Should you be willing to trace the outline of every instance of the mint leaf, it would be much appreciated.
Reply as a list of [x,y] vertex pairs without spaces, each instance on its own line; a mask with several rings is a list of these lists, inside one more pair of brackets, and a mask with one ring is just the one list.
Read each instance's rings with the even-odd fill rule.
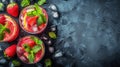
[[26,13],[28,14],[26,15],[30,16],[34,16],[33,13],[33,11],[31,11]]
[[39,15],[43,13],[41,8],[40,8],[38,4],[34,3],[36,4],[34,5],[36,10],[38,14]]
[[46,17],[42,14],[40,14],[39,19],[38,17],[37,24],[38,26],[46,22]]
[[20,66],[21,65],[19,61],[15,60],[14,60],[11,62],[15,65],[13,66]]
[[41,46],[37,45],[33,47],[32,50],[35,54],[36,53],[40,50],[41,50]]
[[35,56],[34,55],[33,51],[30,51],[30,54],[28,55],[28,59],[30,63],[33,63],[34,61]]
[[31,50],[29,45],[28,44],[24,44],[23,46],[26,52],[30,52]]
[[46,59],[45,62],[45,67],[51,67],[52,66],[52,62],[51,59]]
[[11,33],[10,32],[10,30],[1,24],[0,25],[0,40],[3,40],[4,38],[5,32]]
[[6,28],[3,30],[7,32],[10,33],[10,30],[7,28]]
[[0,40],[3,40],[4,38],[4,34],[1,33],[0,36]]
[[41,16],[40,15],[37,21],[37,24],[38,26],[42,24],[44,22]]
[[39,0],[38,3],[39,5],[43,5],[46,1],[47,0]]
[[36,37],[32,36],[31,39],[34,40],[37,45],[39,45],[43,44],[41,40]]
[[48,33],[50,38],[56,39],[57,37],[55,33],[54,32],[50,32]]
[[43,20],[44,24],[46,22],[46,18],[42,13],[41,16]]
[[26,7],[26,6],[30,5],[30,0],[22,0],[21,5],[22,7]]
[[30,16],[35,16],[39,14],[34,10],[34,11],[27,12],[27,15]]
[[1,1],[0,3],[0,11],[3,11],[4,9],[4,5]]

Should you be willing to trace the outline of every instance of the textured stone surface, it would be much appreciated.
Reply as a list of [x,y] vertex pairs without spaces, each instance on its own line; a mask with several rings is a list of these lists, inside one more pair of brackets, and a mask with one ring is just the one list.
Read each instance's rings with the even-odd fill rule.
[[119,47],[120,42],[119,38],[120,24],[120,1],[118,0],[53,0],[48,3],[55,3],[61,15],[59,20],[53,22],[57,25],[58,29],[58,37],[59,35],[56,45],[56,49],[64,52],[65,56],[60,58],[57,58],[58,63],[60,63],[64,65],[66,67],[116,67],[120,62],[119,52],[120,46]]
[[[61,64],[59,65],[55,65],[55,67],[120,67],[120,45],[120,4],[120,0],[47,0],[47,4],[43,5],[44,9],[45,7],[49,15],[49,23],[54,23],[52,24],[57,25],[58,32],[58,38],[56,43],[54,44],[56,51],[62,51],[63,55],[63,56],[58,58],[54,58],[55,62],[54,64]],[[58,10],[59,14],[60,17],[55,19],[52,16],[52,10],[51,10],[48,8],[50,4],[55,4]],[[25,33],[20,36],[24,36],[29,34]],[[32,67],[35,65],[27,65],[26,66]],[[21,34],[22,33],[25,31],[21,30]],[[17,42],[19,38],[18,36],[18,39],[16,40]],[[17,1],[19,2],[21,0]]]

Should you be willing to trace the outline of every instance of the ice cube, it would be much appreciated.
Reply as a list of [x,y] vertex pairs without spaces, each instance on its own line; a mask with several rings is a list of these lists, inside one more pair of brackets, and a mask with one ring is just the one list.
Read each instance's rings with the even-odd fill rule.
[[52,12],[52,14],[54,18],[58,18],[59,16],[58,12]]
[[38,31],[37,25],[34,25],[32,28],[32,30],[36,32],[37,31]]
[[57,7],[53,4],[50,4],[49,8],[52,10],[57,11]]
[[54,52],[54,47],[49,47],[49,52],[52,53]]
[[52,43],[51,40],[48,40],[47,43],[49,45],[53,44]]
[[0,51],[2,51],[2,48],[0,46]]
[[59,57],[63,56],[63,54],[60,50],[59,52],[56,52],[54,56],[55,57]]

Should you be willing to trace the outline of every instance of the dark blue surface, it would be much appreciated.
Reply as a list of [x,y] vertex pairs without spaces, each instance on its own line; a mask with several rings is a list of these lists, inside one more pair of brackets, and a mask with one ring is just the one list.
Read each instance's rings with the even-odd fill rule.
[[106,67],[120,67],[120,33],[120,0],[51,0],[50,3],[55,3],[58,8],[61,15],[59,21],[55,22],[58,26],[58,34],[59,36],[58,41],[56,45],[56,49],[59,50],[63,51],[66,56],[62,57],[57,59],[58,63],[60,63],[64,65],[66,67]]
[[[57,41],[54,45],[56,49],[57,52],[58,50],[63,52],[63,56],[58,58],[53,58],[55,62],[55,64],[54,62],[55,67],[120,67],[120,0],[47,0],[47,4],[44,5],[49,14],[49,22],[55,24],[53,25],[57,25],[58,31],[58,37]],[[48,9],[49,4],[54,4],[57,6],[60,16],[58,19],[54,19],[51,15],[51,13],[50,9]],[[60,66],[56,64],[64,65],[62,66]]]

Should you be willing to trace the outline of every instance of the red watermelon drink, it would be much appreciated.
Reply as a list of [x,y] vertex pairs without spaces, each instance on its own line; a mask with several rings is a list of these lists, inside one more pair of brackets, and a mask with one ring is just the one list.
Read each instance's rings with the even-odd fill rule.
[[0,42],[6,41],[4,42],[10,42],[16,39],[19,33],[19,29],[18,25],[14,19],[13,19],[9,16],[5,14],[0,14]]
[[42,32],[46,27],[48,22],[48,15],[46,11],[46,10],[41,7],[39,7],[36,3],[35,5],[31,5],[23,9],[20,14],[19,19],[20,26],[21,26],[23,30],[29,33],[34,34],[38,34]]
[[31,36],[26,36],[21,39],[20,40],[17,45],[17,51],[16,51],[18,56],[24,63],[31,64],[37,63],[39,61],[43,58],[45,51],[44,43],[42,42],[43,41],[38,38],[34,36],[29,35]]

